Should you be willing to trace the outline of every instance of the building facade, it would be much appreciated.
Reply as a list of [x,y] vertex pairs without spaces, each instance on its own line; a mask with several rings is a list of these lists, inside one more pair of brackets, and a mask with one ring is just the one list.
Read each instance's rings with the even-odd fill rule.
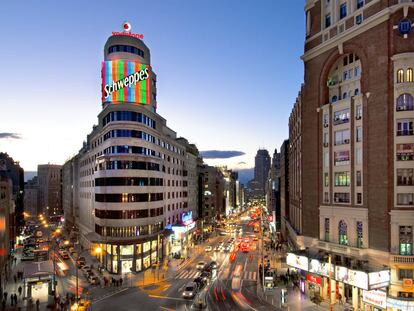
[[273,155],[266,185],[266,204],[268,213],[275,216],[275,219],[272,220],[275,225],[274,229],[280,232],[281,222],[280,194],[280,160],[281,154],[277,152],[277,149],[275,149]]
[[[133,271],[141,271],[162,260],[172,252],[171,240],[184,239],[194,227],[193,211],[197,212],[197,197],[193,198],[198,182],[197,178],[198,152],[196,147],[188,143],[186,139],[177,137],[176,133],[167,126],[165,119],[156,112],[157,104],[157,77],[151,66],[150,50],[142,40],[142,35],[126,31],[113,33],[107,40],[104,50],[104,60],[102,64],[102,110],[98,116],[98,124],[93,127],[77,157],[78,164],[64,169],[65,212],[74,214],[75,225],[79,231],[79,241],[86,249],[99,245],[103,251],[99,258],[103,266],[111,273],[123,273]],[[72,180],[78,194],[71,193],[69,184]],[[78,200],[79,207],[74,209],[71,200]]]
[[38,212],[49,216],[56,215],[63,215],[62,204],[62,171],[61,173],[62,166],[53,164],[45,164],[43,165],[38,165],[38,185],[39,189],[38,196],[39,201],[38,206]]
[[266,149],[259,149],[255,157],[254,179],[257,183],[257,186],[256,191],[263,197],[265,196],[265,192],[267,179],[269,174],[271,161],[269,153]]
[[10,250],[10,225],[9,227],[10,216],[12,213],[14,208],[13,195],[13,187],[12,180],[7,177],[0,174],[0,288],[3,288],[7,275],[9,272],[7,263]]
[[290,208],[289,203],[290,205],[289,196],[289,140],[285,140],[282,144],[280,148],[280,176],[279,180],[280,190],[280,195],[281,217],[281,233],[284,240],[288,240],[289,236],[288,232],[290,223]]
[[74,157],[67,161],[62,167],[62,207],[64,215],[65,223],[65,227],[70,231],[75,225],[79,220],[79,183],[77,182],[79,178],[79,171],[78,164],[79,166],[78,156],[74,156]]
[[[297,226],[297,235],[291,235],[293,244],[298,248],[316,252],[326,260],[330,258],[335,267],[335,276],[327,286],[324,277],[319,293],[336,303],[341,296],[356,309],[365,308],[369,310],[378,307],[391,310],[409,310],[414,307],[413,273],[414,269],[413,243],[414,207],[412,178],[414,141],[412,128],[414,85],[413,81],[414,45],[412,26],[414,19],[414,2],[404,0],[355,0],[308,0],[305,7],[306,15],[306,31],[305,52],[302,57],[305,67],[305,79],[301,94],[300,123],[300,185],[302,201],[298,220],[289,219],[292,227]],[[352,282],[349,278],[351,274],[360,276],[364,281]],[[336,287],[336,291],[326,292],[329,286]],[[366,290],[374,288],[383,290],[379,293]],[[379,285],[371,286],[374,280],[381,281]],[[346,274],[347,279],[339,277]],[[292,203],[289,208],[292,214]]]
[[39,190],[38,183],[37,175],[30,180],[27,181],[24,185],[24,208],[25,212],[29,214],[31,216],[37,216],[38,214],[38,205],[39,201],[38,194]]
[[6,153],[0,152],[0,175],[11,180],[12,184],[12,197],[13,205],[10,211],[8,223],[10,245],[9,249],[12,250],[14,249],[16,238],[20,230],[24,225],[24,214],[23,216],[24,208],[24,170],[20,165],[18,161],[16,161]]

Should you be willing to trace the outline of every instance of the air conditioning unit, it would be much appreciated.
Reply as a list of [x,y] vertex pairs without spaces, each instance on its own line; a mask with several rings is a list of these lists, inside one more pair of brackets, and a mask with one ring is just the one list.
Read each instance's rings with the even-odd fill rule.
[[326,123],[324,124],[324,128],[326,128],[330,126],[328,125],[330,124]]
[[359,115],[358,115],[354,118],[357,120],[359,120],[363,117]]

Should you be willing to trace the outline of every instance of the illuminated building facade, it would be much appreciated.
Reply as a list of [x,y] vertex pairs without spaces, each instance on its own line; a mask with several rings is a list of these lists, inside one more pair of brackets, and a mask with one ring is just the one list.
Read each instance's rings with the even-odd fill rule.
[[[306,0],[306,29],[305,52],[302,57],[305,67],[305,79],[300,98],[301,102],[299,119],[291,124],[299,124],[300,142],[289,141],[294,150],[300,150],[300,162],[295,158],[289,158],[289,169],[299,167],[300,172],[289,172],[289,177],[300,176],[299,183],[289,178],[290,189],[297,186],[300,191],[300,200],[295,206],[291,192],[290,215],[297,209],[296,217],[289,219],[287,224],[290,241],[299,249],[305,249],[318,255],[321,263],[329,258],[336,267],[330,283],[325,282],[326,276],[316,273],[304,281],[318,287],[318,293],[337,304],[340,296],[356,309],[372,310],[378,308],[393,310],[411,310],[414,306],[413,274],[414,270],[413,242],[414,214],[414,186],[413,181],[414,159],[413,110],[414,84],[413,80],[414,54],[413,26],[414,20],[414,2],[405,0]],[[369,292],[376,279],[379,283],[375,286],[380,292]],[[328,293],[328,286],[337,288]],[[289,133],[295,138],[298,131]],[[292,116],[296,116],[295,107]]]
[[74,213],[75,224],[79,230],[79,240],[87,248],[98,245],[104,250],[98,258],[110,273],[124,273],[132,271],[141,271],[162,260],[170,252],[166,246],[165,229],[182,222],[183,215],[188,215],[197,208],[196,198],[189,199],[189,195],[195,196],[194,189],[189,187],[189,178],[196,181],[197,151],[184,138],[178,138],[176,132],[167,127],[166,120],[156,112],[157,104],[157,78],[151,66],[150,51],[140,36],[125,31],[115,33],[106,41],[102,66],[102,110],[98,116],[98,123],[93,129],[76,158],[77,163],[74,181],[77,185],[79,208]]

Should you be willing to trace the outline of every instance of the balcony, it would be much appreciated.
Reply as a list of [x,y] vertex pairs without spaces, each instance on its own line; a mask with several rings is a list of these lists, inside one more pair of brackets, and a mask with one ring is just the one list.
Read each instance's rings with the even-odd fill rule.
[[393,262],[396,264],[414,264],[414,256],[408,256],[398,255],[394,255],[393,258]]
[[410,129],[411,130],[397,130],[397,136],[409,136],[414,135],[414,130]]

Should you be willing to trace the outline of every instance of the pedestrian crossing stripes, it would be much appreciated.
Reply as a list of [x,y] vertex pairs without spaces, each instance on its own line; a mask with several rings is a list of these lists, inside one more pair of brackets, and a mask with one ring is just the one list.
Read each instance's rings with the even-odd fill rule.
[[[173,278],[176,279],[194,279],[200,275],[200,271],[192,271],[184,270],[180,272]],[[247,280],[251,280],[256,281],[257,279],[257,272],[255,271],[244,271],[242,277],[242,279]],[[233,276],[230,270],[231,269],[224,269],[219,275],[220,280],[221,279],[231,279]]]
[[183,270],[175,276],[175,279],[194,279],[200,275],[200,272],[198,271],[193,271]]

